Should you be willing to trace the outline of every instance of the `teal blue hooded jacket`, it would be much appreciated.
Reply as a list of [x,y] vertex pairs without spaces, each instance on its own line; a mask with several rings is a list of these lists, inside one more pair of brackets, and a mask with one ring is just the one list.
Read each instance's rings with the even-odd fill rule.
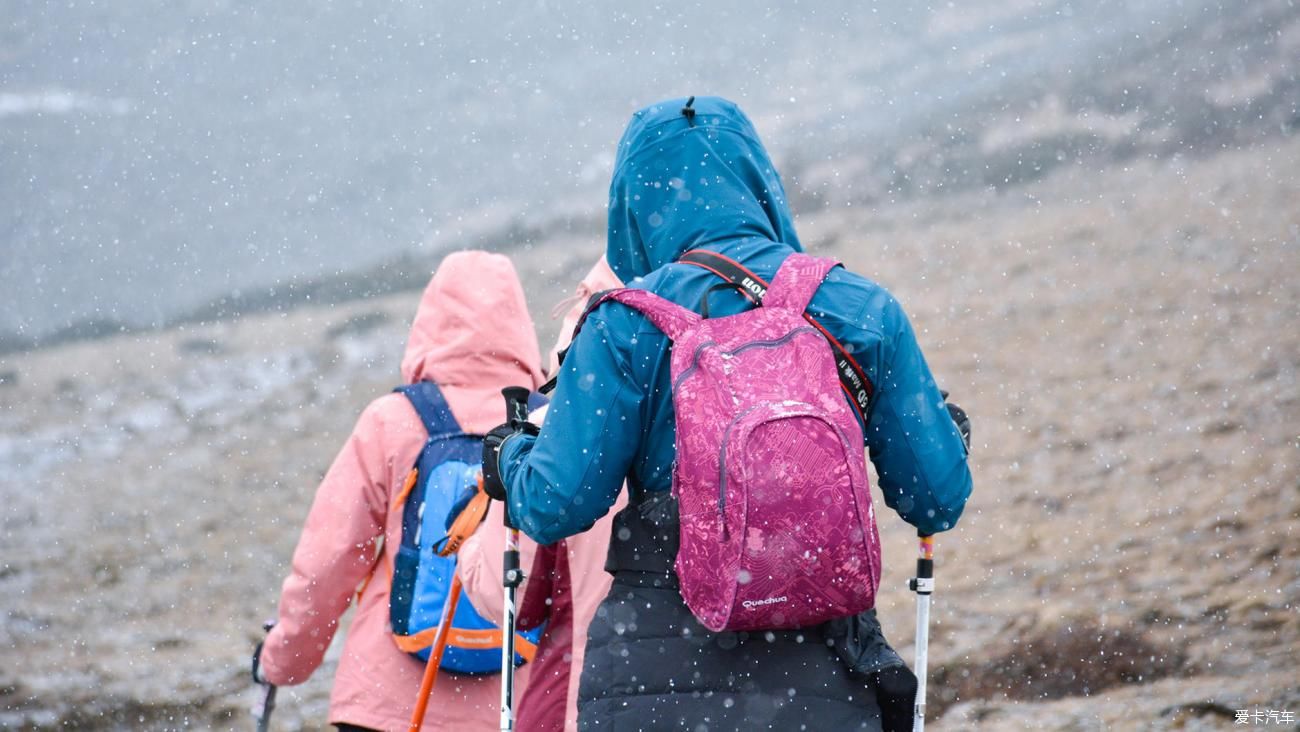
[[[721,281],[707,270],[673,262],[687,250],[706,247],[735,259],[769,282],[787,255],[801,250],[780,178],[751,123],[736,105],[721,98],[696,98],[693,119],[682,114],[686,99],[667,100],[636,112],[620,142],[610,192],[606,257],[620,279],[696,311],[707,289]],[[640,313],[612,301],[592,311],[566,354],[540,435],[513,437],[502,446],[499,464],[513,522],[533,539],[544,545],[588,529],[613,506],[626,478],[633,503],[650,491],[669,491],[675,451],[675,422],[670,383],[668,339]],[[855,357],[875,387],[864,435],[885,502],[924,534],[954,527],[973,486],[964,447],[900,304],[881,285],[836,267],[817,292],[808,309]],[[738,292],[726,290],[710,294],[710,317],[733,314],[752,306]]]

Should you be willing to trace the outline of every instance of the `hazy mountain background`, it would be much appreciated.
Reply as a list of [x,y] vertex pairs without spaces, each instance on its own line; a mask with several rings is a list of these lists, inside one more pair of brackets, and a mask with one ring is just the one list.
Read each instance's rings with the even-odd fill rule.
[[[472,245],[510,251],[542,235],[599,232],[614,144],[632,109],[661,98],[695,93],[731,96],[752,113],[764,134],[785,140],[779,159],[793,194],[805,205],[873,203],[926,192],[1014,184],[1081,157],[1201,152],[1292,129],[1297,82],[1275,29],[1296,12],[1291,3],[1144,2],[1046,0],[972,3],[838,2],[667,4],[634,9],[598,2],[400,3],[324,2],[300,6],[232,1],[104,3],[9,1],[0,25],[0,292],[0,350],[267,307],[306,297],[347,298],[415,285],[439,251]],[[1071,124],[989,138],[994,122],[1043,115],[1077,120]],[[841,168],[834,179],[807,179],[805,168],[826,162]]]
[[[418,293],[445,250],[479,245],[512,255],[544,346],[557,335],[551,311],[603,249],[605,192],[615,143],[632,109],[668,95],[718,93],[738,100],[753,117],[785,180],[805,245],[881,282],[905,304],[935,375],[973,417],[975,492],[957,529],[940,536],[930,654],[930,717],[935,730],[1224,729],[1245,713],[1300,712],[1300,474],[1295,416],[1300,408],[1300,7],[1292,0],[1111,2],[1044,0],[745,4],[473,3],[5,2],[0,5],[0,601],[0,729],[248,729],[248,655],[274,605],[316,486],[365,404],[392,387]],[[913,530],[880,508],[885,571],[878,607],[889,638],[911,660]],[[307,684],[282,689],[274,729],[324,729],[340,634]]]

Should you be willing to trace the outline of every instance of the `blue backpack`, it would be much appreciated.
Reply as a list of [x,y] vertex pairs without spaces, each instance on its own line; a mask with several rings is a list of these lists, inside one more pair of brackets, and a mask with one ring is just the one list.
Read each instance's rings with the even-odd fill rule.
[[[455,420],[439,388],[433,382],[420,382],[394,389],[407,397],[419,415],[429,437],[396,503],[402,503],[402,532],[393,574],[390,602],[390,623],[398,647],[427,663],[449,594],[457,562],[457,555],[439,556],[452,508],[476,492],[481,468],[482,436],[466,434]],[[440,670],[468,674],[500,673],[503,634],[497,625],[481,616],[463,594],[457,605]],[[516,666],[530,660],[543,629],[516,634]]]

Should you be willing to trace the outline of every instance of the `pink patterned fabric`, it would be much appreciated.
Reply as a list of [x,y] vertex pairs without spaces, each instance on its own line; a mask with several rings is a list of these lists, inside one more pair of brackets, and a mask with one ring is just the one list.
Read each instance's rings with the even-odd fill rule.
[[858,613],[873,607],[880,578],[880,546],[868,485],[862,431],[841,391],[831,346],[801,315],[835,261],[795,253],[779,269],[761,308],[730,316],[707,320],[646,290],[622,289],[605,296],[641,311],[674,342],[671,364],[677,436],[673,489],[680,506],[681,540],[676,566],[684,601],[701,623],[712,631],[796,628]]

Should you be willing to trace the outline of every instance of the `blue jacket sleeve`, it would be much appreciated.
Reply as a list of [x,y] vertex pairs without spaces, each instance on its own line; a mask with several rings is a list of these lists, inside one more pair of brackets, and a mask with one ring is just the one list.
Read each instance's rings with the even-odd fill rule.
[[539,436],[512,437],[502,447],[499,465],[510,503],[510,517],[519,528],[541,545],[586,531],[614,505],[639,445],[641,393],[622,358],[605,336],[605,321],[594,312],[572,343],[559,374],[556,388]]
[[892,307],[885,320],[890,323],[892,353],[887,353],[883,371],[877,381],[877,397],[865,435],[871,458],[876,468],[886,504],[923,534],[932,534],[954,528],[973,486],[965,446],[943,403],[943,399],[917,342],[912,328],[900,306],[891,297]]

